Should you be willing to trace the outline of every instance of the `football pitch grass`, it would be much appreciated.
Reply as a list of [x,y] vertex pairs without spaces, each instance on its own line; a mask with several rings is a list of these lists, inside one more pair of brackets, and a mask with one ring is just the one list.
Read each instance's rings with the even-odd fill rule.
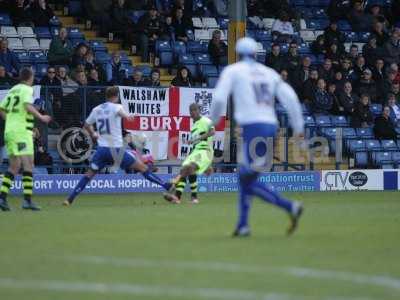
[[38,213],[23,211],[19,208],[21,200],[11,196],[10,201],[13,211],[9,213],[0,213],[0,299],[5,300],[62,300],[66,299],[101,300],[137,299],[146,300],[214,299],[255,300],[367,300],[400,299],[400,192],[328,192],[324,193],[291,193],[286,196],[305,202],[305,212],[298,231],[291,237],[284,236],[289,220],[284,213],[259,201],[255,201],[252,210],[252,237],[236,239],[230,238],[236,219],[236,194],[200,194],[201,203],[195,206],[185,202],[181,205],[171,205],[163,201],[160,194],[88,195],[81,196],[71,208],[61,207],[62,196],[35,197],[44,210]]

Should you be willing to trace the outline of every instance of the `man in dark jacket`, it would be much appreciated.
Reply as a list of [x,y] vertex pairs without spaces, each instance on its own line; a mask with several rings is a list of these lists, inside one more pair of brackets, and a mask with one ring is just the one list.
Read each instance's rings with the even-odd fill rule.
[[149,47],[154,46],[155,42],[159,37],[162,31],[161,26],[162,28],[162,21],[158,14],[158,13],[155,7],[151,7],[148,13],[142,16],[139,21],[139,25],[141,33],[140,38],[141,43],[140,44],[142,55],[142,61],[147,62],[149,61]]
[[298,46],[296,42],[290,42],[288,53],[285,58],[286,62],[286,69],[288,69],[289,73],[294,71],[300,66],[301,62],[301,58],[298,52]]
[[375,124],[373,129],[374,131],[375,137],[380,140],[389,139],[397,139],[397,134],[394,125],[390,119],[390,110],[389,106],[385,106],[383,109],[382,115],[376,118],[375,120]]
[[9,76],[15,76],[18,74],[20,66],[18,60],[16,56],[12,51],[8,49],[8,42],[5,38],[0,41],[0,64],[4,66]]
[[315,92],[317,88],[317,83],[319,78],[318,71],[315,69],[311,69],[309,78],[304,82],[304,84],[301,95],[302,95],[302,102],[309,103],[311,103]]
[[345,37],[342,32],[339,31],[336,20],[332,20],[327,28],[325,29],[324,34],[325,48],[329,48],[330,45],[334,43],[338,44],[339,48],[340,48],[342,52],[344,50],[344,46],[343,45],[345,41]]
[[185,17],[182,9],[176,9],[172,24],[175,34],[175,39],[178,40],[186,42],[188,41],[187,30],[192,29],[192,26],[190,20]]
[[208,48],[208,52],[212,61],[214,65],[218,67],[222,65],[226,65],[227,63],[228,47],[222,40],[221,42],[221,34],[220,30],[215,30],[212,35],[212,39],[209,41]]
[[124,85],[128,86],[132,86],[143,87],[148,85],[143,77],[143,73],[139,70],[135,70],[133,76],[129,77],[128,78],[124,80]]
[[383,50],[385,63],[389,64],[394,63],[399,63],[400,61],[400,29],[394,29],[390,38],[384,45]]
[[373,121],[373,116],[370,110],[369,102],[369,98],[368,94],[362,94],[359,102],[356,103],[355,106],[352,116],[351,121],[351,126],[355,128],[366,127],[368,127],[372,125]]
[[32,17],[33,23],[34,21],[35,26],[40,27],[40,26],[45,27],[49,26],[50,19],[54,17],[54,13],[51,8],[50,8],[46,2],[46,0],[38,0],[36,3],[32,4],[30,11]]
[[58,36],[56,36],[52,39],[48,53],[48,59],[50,64],[55,65],[70,65],[73,53],[73,48],[71,43],[68,39],[68,32],[66,28],[61,28]]
[[332,107],[333,103],[331,98],[326,90],[326,83],[324,79],[320,78],[317,83],[317,88],[314,94],[313,100],[311,104],[312,110],[315,115],[315,113],[322,114],[328,114]]
[[297,94],[301,94],[304,82],[310,77],[310,71],[311,61],[310,57],[306,56],[304,57],[303,57],[301,66],[297,69],[291,74],[289,74],[289,80],[292,84],[297,93]]
[[372,103],[382,103],[384,98],[383,95],[378,95],[377,92],[377,88],[376,84],[373,80],[372,78],[372,74],[371,70],[367,69],[365,69],[361,78],[356,87],[356,91],[359,96],[363,94],[365,94],[369,95],[369,97]]
[[344,84],[344,90],[343,92],[339,94],[339,100],[341,105],[344,109],[343,113],[346,115],[352,115],[354,111],[354,105],[359,101],[359,97],[355,94],[353,93],[351,81],[350,83],[349,81]]
[[281,49],[279,44],[273,44],[272,47],[271,52],[270,54],[266,56],[265,65],[274,69],[275,71],[280,72],[285,66],[285,60],[284,55],[281,53]]

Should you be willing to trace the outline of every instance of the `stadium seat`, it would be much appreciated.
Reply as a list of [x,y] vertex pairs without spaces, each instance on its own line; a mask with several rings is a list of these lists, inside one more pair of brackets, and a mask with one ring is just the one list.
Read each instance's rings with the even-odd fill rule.
[[339,22],[338,20],[337,26],[338,24],[338,29],[341,31],[350,31],[352,30],[351,26],[349,22],[345,20],[340,20]]
[[299,46],[298,50],[301,55],[306,55],[311,53],[311,50],[308,44],[306,43],[301,43]]
[[307,28],[317,30],[323,30],[328,26],[329,22],[327,19],[313,19],[308,21]]
[[372,152],[371,156],[372,158],[372,160],[375,166],[380,167],[385,164],[389,164],[393,163],[391,152],[385,151],[381,151],[377,152]]
[[82,32],[81,32],[79,28],[77,28],[71,27],[73,28],[69,28],[68,31],[69,31],[68,35],[70,39],[83,38],[84,38],[84,36]]
[[257,32],[256,30],[256,35],[255,37],[257,41],[271,41],[272,39],[271,33],[268,31],[262,30],[258,30]]
[[21,39],[17,38],[8,38],[8,45],[9,49],[14,50],[23,50],[25,49],[22,43]]
[[99,40],[91,40],[90,42],[89,40],[89,45],[92,50],[96,52],[103,51],[107,52],[107,48],[103,42]]
[[225,18],[219,18],[218,21],[220,29],[223,29],[224,30],[228,29],[229,21],[229,19]]
[[184,66],[188,69],[191,74],[191,76],[195,79],[199,78],[198,71],[197,65],[193,64],[185,64]]
[[356,128],[356,132],[358,137],[364,139],[373,139],[374,137],[373,129],[369,127],[365,128]]
[[359,33],[358,34],[358,40],[357,40],[358,42],[367,43],[370,37],[371,33],[369,32],[361,32]]
[[331,127],[332,125],[331,119],[330,116],[317,116],[316,119],[316,123],[317,127]]
[[334,116],[330,119],[332,119],[332,122],[334,126],[339,127],[345,127],[349,126],[349,123],[346,117],[344,116]]
[[104,64],[110,61],[111,59],[110,55],[106,52],[102,51],[98,52],[95,52],[95,58],[96,62],[101,63],[99,64]]
[[27,50],[39,50],[41,49],[39,43],[36,38],[25,38],[21,41],[23,42],[23,47]]
[[7,26],[12,25],[12,21],[9,15],[7,14],[1,13],[0,16],[0,26]]
[[396,164],[397,168],[399,167],[400,163],[400,152],[393,152],[392,155],[392,159],[395,164]]
[[150,76],[152,69],[150,66],[146,65],[138,65],[140,66],[136,66],[135,69],[140,70],[143,74],[143,76],[148,77]]
[[383,150],[383,147],[382,149],[381,144],[379,140],[366,140],[366,147],[369,152],[374,151],[379,151]]
[[36,75],[40,78],[41,78],[45,75],[47,74],[47,70],[48,66],[47,64],[36,64],[35,67],[36,71]]
[[370,105],[370,110],[373,114],[375,117],[380,115],[382,112],[382,105],[380,104],[374,103]]
[[52,35],[48,27],[36,27],[34,30],[34,32],[36,35],[38,39],[51,39],[52,37]]
[[202,18],[197,17],[193,17],[192,19],[192,23],[194,28],[199,28],[201,29],[205,27],[203,24],[202,20],[200,19]]
[[353,154],[360,151],[365,151],[366,149],[365,141],[364,140],[356,139],[352,139],[348,140],[348,151]]
[[130,58],[129,58],[127,53],[125,51],[121,51],[119,52],[120,54],[120,59],[123,64],[130,64],[131,66],[132,62]]
[[15,27],[13,26],[1,26],[0,35],[9,38],[15,38],[19,37],[19,35]]
[[304,122],[306,127],[315,127],[316,125],[315,121],[313,116],[305,116],[304,118]]
[[201,73],[204,78],[211,77],[218,77],[218,71],[216,66],[212,65],[200,65],[199,68]]
[[188,38],[188,41],[194,41],[195,39],[194,33],[193,30],[189,29],[187,31],[186,29],[186,34]]
[[398,147],[398,146],[394,140],[382,140],[381,144],[383,148],[384,151],[395,151],[399,150]]
[[30,64],[32,63],[29,53],[26,51],[24,50],[16,53],[18,59],[21,64]]
[[181,41],[177,41],[173,43],[173,52],[176,57],[179,57],[181,55],[186,54],[186,47],[185,42]]
[[199,54],[195,56],[195,60],[197,64],[202,65],[211,65],[212,63],[210,59],[210,58],[209,54]]
[[317,38],[316,37],[313,31],[309,30],[301,30],[300,32],[300,36],[304,41],[309,42],[313,41]]
[[53,16],[49,21],[49,25],[52,27],[59,27],[61,26],[61,22],[59,18],[57,16]]
[[337,129],[332,127],[328,127],[326,128],[322,128],[321,131],[321,135],[329,139],[330,140],[332,140],[336,138],[337,130]]
[[30,52],[30,58],[33,64],[45,64],[49,61],[47,61],[47,56],[42,52],[44,51],[33,51],[35,52]]
[[206,41],[210,40],[210,36],[208,30],[202,29],[196,29],[194,30],[195,40],[199,41],[204,40],[208,40]]
[[325,10],[321,8],[318,8],[312,11],[312,13],[314,18],[321,19],[327,19],[327,16]]
[[186,48],[188,53],[201,53],[203,52],[203,48],[202,44],[198,41],[188,41]]
[[356,152],[355,155],[355,167],[362,168],[368,167],[368,153],[366,152]]
[[184,55],[180,55],[178,59],[179,64],[186,65],[190,65],[195,64],[195,62],[194,58],[192,54],[182,54]]
[[51,39],[40,39],[39,41],[39,45],[41,49],[42,50],[46,51],[49,50],[51,42]]
[[[51,32],[52,37],[60,35],[59,34],[59,28],[55,27],[51,27],[50,30],[50,34]],[[70,36],[69,38],[71,38]]]
[[209,88],[213,88],[215,87],[218,80],[218,77],[208,77],[207,80],[207,85]]
[[155,47],[156,53],[165,52],[172,52],[172,50],[171,45],[169,41],[161,41],[157,40],[156,43]]
[[354,32],[350,32],[352,31],[348,32],[344,32],[346,42],[351,42],[349,43],[357,41],[358,37],[358,34]]
[[202,19],[202,23],[205,28],[211,28],[215,29],[219,28],[219,26],[215,18],[211,17],[203,17]]
[[22,38],[36,38],[36,34],[33,31],[32,27],[27,27],[23,26],[25,27],[18,27],[17,30],[18,35]]

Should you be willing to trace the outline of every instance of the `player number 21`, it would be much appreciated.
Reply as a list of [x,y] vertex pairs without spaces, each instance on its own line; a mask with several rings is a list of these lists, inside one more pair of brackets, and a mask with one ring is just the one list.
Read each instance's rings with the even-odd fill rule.
[[99,119],[98,122],[98,128],[99,134],[110,134],[110,124],[109,119]]

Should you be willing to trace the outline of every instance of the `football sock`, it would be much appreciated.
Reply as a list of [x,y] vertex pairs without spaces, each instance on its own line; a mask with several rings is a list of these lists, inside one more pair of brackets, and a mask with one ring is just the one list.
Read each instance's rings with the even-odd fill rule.
[[4,175],[2,180],[2,184],[0,190],[0,198],[4,200],[6,200],[7,197],[13,181],[14,181],[14,175],[10,172],[7,171]]
[[180,199],[183,193],[186,183],[186,177],[181,177],[179,181],[177,182],[175,186],[176,186],[176,193],[175,193],[178,198]]
[[188,178],[190,184],[191,194],[192,197],[197,198],[197,189],[198,185],[197,180],[197,175],[190,175]]
[[23,190],[24,200],[30,203],[31,201],[33,186],[33,176],[32,172],[26,171],[24,171],[22,175]]
[[161,186],[166,190],[169,190],[172,184],[164,182],[163,180],[153,173],[148,169],[146,171],[141,174],[145,177],[145,178],[151,182],[155,183]]
[[76,186],[73,191],[68,198],[68,202],[72,203],[76,197],[78,195],[83,191],[86,186],[90,181],[91,180],[89,177],[85,176],[84,175]]

